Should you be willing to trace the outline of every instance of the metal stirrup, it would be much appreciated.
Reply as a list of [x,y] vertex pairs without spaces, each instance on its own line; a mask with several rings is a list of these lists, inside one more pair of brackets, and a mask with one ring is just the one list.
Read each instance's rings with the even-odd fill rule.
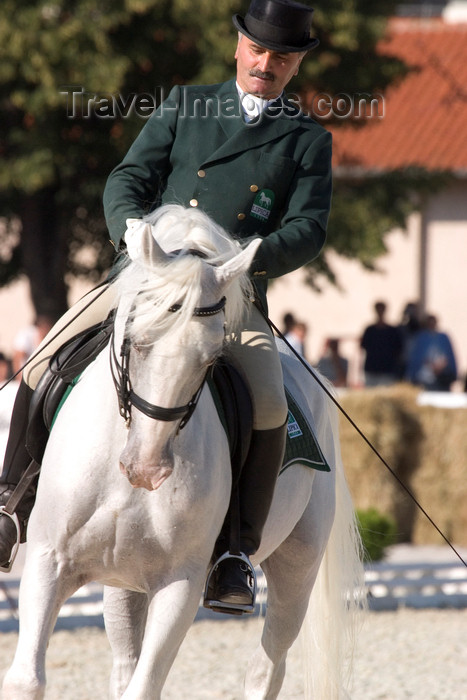
[[[249,559],[244,553],[234,554],[226,552],[218,558],[212,567],[207,579],[205,587],[203,606],[216,612],[223,612],[237,615],[248,614],[253,614],[255,607],[257,588],[257,579],[255,570]],[[215,573],[218,565],[227,559],[236,559],[243,563],[251,582],[252,604],[242,604],[224,603],[209,596],[211,580]]]

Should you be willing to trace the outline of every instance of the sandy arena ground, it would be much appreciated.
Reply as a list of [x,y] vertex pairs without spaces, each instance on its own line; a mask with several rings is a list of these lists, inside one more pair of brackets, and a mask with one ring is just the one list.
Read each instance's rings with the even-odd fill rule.
[[[400,609],[395,612],[370,612],[361,634],[351,697],[355,700],[463,700],[467,697],[467,610],[422,610]],[[198,621],[192,627],[179,653],[162,696],[164,700],[241,700],[243,676],[246,661],[259,640],[262,618],[235,620],[227,617],[225,621]],[[51,641],[47,659],[48,675],[47,700],[100,700],[106,697],[111,660],[109,646],[104,632],[98,628],[85,627],[77,630],[56,632]],[[287,674],[280,700],[303,699],[301,664],[301,646],[298,642],[290,653]],[[0,637],[0,678],[2,678],[13,656],[17,637],[16,633],[2,633]]]

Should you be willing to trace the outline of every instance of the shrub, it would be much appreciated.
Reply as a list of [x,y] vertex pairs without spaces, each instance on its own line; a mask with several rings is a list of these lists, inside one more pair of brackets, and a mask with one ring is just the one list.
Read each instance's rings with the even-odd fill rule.
[[369,509],[356,511],[360,534],[362,539],[364,550],[364,557],[365,561],[375,561],[380,560],[383,556],[385,548],[396,542],[397,528],[396,521],[389,516],[381,514],[374,507]]

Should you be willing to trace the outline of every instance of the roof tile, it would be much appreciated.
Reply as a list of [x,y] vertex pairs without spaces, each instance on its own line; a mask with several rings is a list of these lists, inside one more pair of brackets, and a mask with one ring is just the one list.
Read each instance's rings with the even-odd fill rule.
[[334,136],[334,165],[340,168],[355,167],[375,171],[404,168],[411,166],[424,167],[430,170],[445,170],[467,173],[467,24],[446,24],[439,20],[396,20],[390,21],[387,39],[380,43],[379,50],[383,53],[401,58],[411,69],[407,76],[398,84],[388,89],[384,96],[384,115],[371,118],[360,130],[348,125],[330,128]]

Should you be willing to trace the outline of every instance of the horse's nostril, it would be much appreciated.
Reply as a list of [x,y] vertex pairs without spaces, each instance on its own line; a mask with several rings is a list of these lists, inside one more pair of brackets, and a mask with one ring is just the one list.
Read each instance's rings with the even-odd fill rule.
[[125,477],[127,478],[132,486],[135,478],[135,474],[134,470],[131,466],[127,466],[122,462],[120,462],[120,470]]

